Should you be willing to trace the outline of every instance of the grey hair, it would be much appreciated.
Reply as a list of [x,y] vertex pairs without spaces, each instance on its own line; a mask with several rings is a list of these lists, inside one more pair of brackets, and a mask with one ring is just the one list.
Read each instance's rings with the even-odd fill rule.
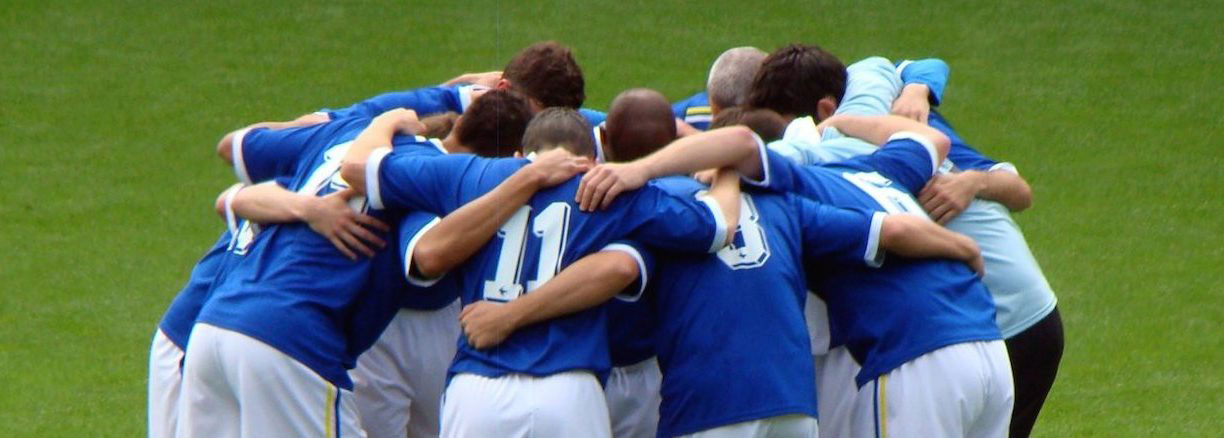
[[707,90],[710,102],[718,107],[723,108],[742,105],[746,100],[754,77],[767,53],[755,47],[745,46],[726,50],[715,60],[710,70],[707,83]]

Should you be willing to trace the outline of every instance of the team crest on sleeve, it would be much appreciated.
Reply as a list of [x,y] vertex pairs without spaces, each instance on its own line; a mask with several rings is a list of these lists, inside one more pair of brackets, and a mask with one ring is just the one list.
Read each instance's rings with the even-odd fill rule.
[[741,200],[739,224],[732,242],[717,252],[718,258],[729,267],[734,270],[757,268],[765,264],[771,255],[764,229],[759,224],[759,214],[751,195],[743,194]]

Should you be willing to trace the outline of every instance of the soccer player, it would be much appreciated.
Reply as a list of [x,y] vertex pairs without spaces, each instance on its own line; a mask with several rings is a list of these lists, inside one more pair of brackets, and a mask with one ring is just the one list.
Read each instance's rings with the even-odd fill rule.
[[713,117],[722,109],[743,105],[753,78],[767,54],[758,48],[746,46],[728,49],[717,57],[710,69],[705,90],[672,105],[674,116],[696,129],[702,131],[708,129]]
[[[902,76],[921,77],[921,81],[899,83],[886,60],[875,60],[873,65],[850,69],[850,86],[838,114],[884,114],[890,110],[924,122],[930,114],[929,123],[952,139],[948,159],[953,169],[936,175],[917,197],[934,219],[975,239],[983,251],[987,269],[983,281],[996,301],[998,325],[1007,343],[1016,390],[1016,404],[1011,423],[1011,436],[1028,436],[1056,374],[1063,343],[1061,325],[1054,294],[1030,250],[1021,231],[1007,212],[1024,210],[1031,204],[1031,193],[1027,184],[1010,163],[1001,163],[984,156],[963,141],[939,113],[931,111],[930,105],[940,103],[947,78],[947,64],[900,63]],[[789,152],[803,162],[835,161],[873,152],[875,146],[827,132],[824,136],[811,135],[769,145],[772,149]],[[855,83],[875,85],[856,87]]]
[[[828,301],[833,339],[842,339],[863,367],[855,381],[860,387],[851,431],[853,436],[873,436],[887,430],[924,436],[1006,436],[1012,401],[1012,387],[1006,355],[994,318],[993,301],[967,265],[948,261],[899,258],[892,258],[873,274],[859,269],[829,269],[820,273],[819,289]],[[922,188],[947,153],[948,138],[935,130],[906,119],[841,116],[826,122],[828,127],[886,145],[871,156],[818,166],[801,166],[766,150],[763,143],[738,143],[717,148],[692,145],[665,148],[650,159],[624,165],[600,165],[587,174],[582,195],[584,205],[608,203],[608,195],[635,187],[655,174],[688,171],[733,164],[745,175],[770,188],[792,191],[837,205],[893,212],[922,212],[912,195]],[[963,400],[968,409],[947,400]]]
[[[604,313],[598,308],[571,316],[552,320],[515,334],[493,350],[478,350],[463,342],[452,368],[443,409],[442,436],[609,436],[607,409],[598,383],[609,370]],[[683,189],[649,186],[623,200],[612,213],[593,214],[579,211],[573,195],[579,180],[571,177],[555,188],[539,192],[504,225],[498,239],[484,247],[463,269],[463,301],[466,305],[479,300],[511,301],[532,290],[581,255],[594,251],[621,237],[632,236],[689,251],[712,251],[724,246],[728,224],[735,225],[738,189],[734,179],[726,178],[705,198],[697,199],[697,187]],[[364,189],[374,205],[416,207],[436,213],[449,212],[527,164],[527,160],[451,156],[421,159],[382,148],[397,130],[393,125],[371,126],[368,144],[365,135],[349,153],[342,174],[355,188]],[[541,112],[531,124],[566,130],[571,141],[564,146],[593,157],[590,126],[573,110],[555,108]],[[529,395],[547,393],[547,399]],[[534,135],[529,127],[525,142]]]

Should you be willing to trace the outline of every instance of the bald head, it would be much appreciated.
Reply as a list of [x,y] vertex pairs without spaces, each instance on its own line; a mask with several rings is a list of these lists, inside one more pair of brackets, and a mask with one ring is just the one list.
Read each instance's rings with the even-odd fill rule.
[[608,150],[606,150],[608,160],[613,162],[630,161],[646,156],[674,140],[677,136],[674,115],[666,97],[654,90],[643,88],[635,88],[620,93],[613,101],[606,120]]
[[711,67],[707,83],[707,91],[711,105],[715,109],[728,108],[745,104],[754,77],[767,53],[754,47],[736,47],[723,52],[715,61]]

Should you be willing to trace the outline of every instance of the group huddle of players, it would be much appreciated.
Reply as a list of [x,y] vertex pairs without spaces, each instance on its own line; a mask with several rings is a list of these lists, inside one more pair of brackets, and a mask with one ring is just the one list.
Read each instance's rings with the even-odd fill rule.
[[585,108],[585,82],[570,50],[554,41],[527,46],[500,71],[463,74],[440,85],[382,94],[345,108],[312,112],[289,122],[259,122],[222,137],[218,155],[233,166],[239,182],[217,197],[216,207],[227,228],[198,264],[160,323],[150,351],[149,435],[153,437],[325,436],[416,437],[818,437],[1027,437],[1054,379],[1064,342],[1055,297],[1009,212],[1027,209],[1032,195],[1013,165],[985,157],[963,141],[937,111],[950,70],[938,58],[898,63],[874,56],[848,66],[817,46],[787,45],[769,54],[752,47],[731,48],[714,61],[705,91],[675,104],[649,88],[626,89],[603,112]]

